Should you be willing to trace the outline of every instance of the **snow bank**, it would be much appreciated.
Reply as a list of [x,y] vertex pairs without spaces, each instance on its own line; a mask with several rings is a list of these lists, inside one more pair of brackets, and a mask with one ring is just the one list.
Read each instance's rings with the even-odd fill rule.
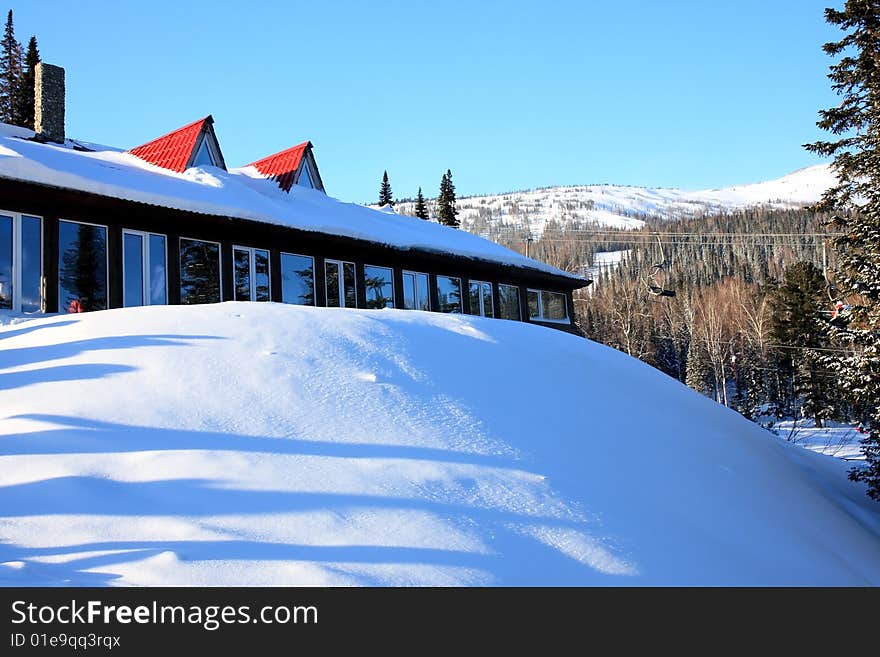
[[404,249],[418,249],[458,255],[508,265],[514,265],[575,279],[579,277],[519,254],[498,244],[469,233],[412,217],[377,211],[360,205],[341,202],[320,192],[295,185],[288,195],[272,181],[265,179],[252,167],[227,171],[213,167],[198,167],[179,173],[160,168],[118,149],[90,144],[94,153],[73,149],[79,142],[68,141],[65,145],[43,144],[28,140],[34,132],[0,123],[0,177],[32,182],[193,212],[248,219],[311,231],[367,240]]
[[846,480],[844,463],[790,445],[632,358],[577,337],[516,322],[405,311],[359,311],[226,302],[215,306],[138,308],[41,319],[0,328],[0,581],[9,585],[255,585],[330,584],[880,585],[880,516],[860,486]]

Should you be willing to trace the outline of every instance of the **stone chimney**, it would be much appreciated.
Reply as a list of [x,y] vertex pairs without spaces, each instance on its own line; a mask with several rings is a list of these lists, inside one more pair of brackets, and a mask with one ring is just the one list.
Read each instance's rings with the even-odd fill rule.
[[63,143],[65,138],[65,70],[61,67],[41,62],[35,66],[35,103],[34,126],[37,140]]

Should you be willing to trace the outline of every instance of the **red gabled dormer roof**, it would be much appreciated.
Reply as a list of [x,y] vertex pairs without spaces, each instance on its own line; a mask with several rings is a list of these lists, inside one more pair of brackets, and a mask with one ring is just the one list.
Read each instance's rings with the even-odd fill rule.
[[[317,168],[311,152],[313,145],[308,141],[253,162],[247,166],[254,166],[260,174],[275,180],[282,189],[289,192],[295,181],[296,174],[304,164],[303,159],[311,160],[315,174],[317,174]],[[313,180],[315,187],[323,191],[323,186],[318,174],[317,180]]]
[[195,157],[197,150],[204,139],[211,139],[221,162],[217,164],[225,169],[213,129],[213,120],[212,115],[207,116],[151,141],[131,149],[128,152],[154,165],[177,172],[185,171]]

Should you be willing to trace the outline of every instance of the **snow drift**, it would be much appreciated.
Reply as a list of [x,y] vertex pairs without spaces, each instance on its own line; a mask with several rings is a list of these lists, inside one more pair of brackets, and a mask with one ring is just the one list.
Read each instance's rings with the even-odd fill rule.
[[845,480],[845,463],[793,447],[634,359],[575,336],[514,322],[416,312],[321,309],[265,304],[227,303],[212,306],[139,308],[33,320],[0,329],[0,580],[6,585],[349,585],[595,584],[600,585],[880,585],[880,515],[860,486]]

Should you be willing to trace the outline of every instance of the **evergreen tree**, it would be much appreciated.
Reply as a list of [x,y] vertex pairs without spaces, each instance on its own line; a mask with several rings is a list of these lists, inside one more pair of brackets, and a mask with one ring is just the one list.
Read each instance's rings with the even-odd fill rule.
[[695,341],[691,341],[687,355],[685,384],[689,387],[702,394],[708,394],[708,389],[707,382],[709,374],[709,368],[708,357],[705,351]]
[[0,121],[15,124],[18,107],[18,98],[21,74],[21,47],[15,38],[12,9],[8,13],[3,37],[0,41]]
[[834,240],[837,261],[834,281],[852,305],[849,325],[831,330],[834,340],[852,347],[852,356],[827,360],[827,366],[837,371],[840,384],[849,394],[854,405],[862,408],[868,431],[862,443],[865,465],[850,471],[850,478],[867,482],[869,496],[880,501],[880,77],[877,70],[880,57],[880,6],[876,0],[846,0],[843,10],[825,9],[825,21],[839,27],[845,34],[841,40],[824,44],[823,49],[829,56],[841,58],[829,68],[832,89],[843,98],[838,106],[820,111],[819,127],[833,135],[834,139],[807,144],[806,149],[821,155],[834,157],[833,166],[839,184],[827,191],[818,209],[834,213],[833,223],[841,235]]
[[415,217],[425,220],[429,220],[429,215],[427,207],[422,191],[421,187],[419,187],[414,210]]
[[821,427],[824,420],[831,419],[836,413],[834,405],[833,380],[828,377],[822,364],[821,350],[828,346],[827,323],[823,318],[825,280],[818,268],[810,262],[801,261],[788,268],[781,283],[774,293],[771,318],[771,336],[776,345],[778,369],[788,383],[788,410],[793,416],[799,405],[803,416],[813,418],[817,426]]
[[379,206],[388,206],[393,207],[393,199],[392,192],[388,176],[387,171],[384,171],[380,188],[379,201]]
[[447,170],[441,179],[439,196],[438,197],[438,220],[441,224],[457,228],[461,225],[457,217],[458,211],[455,205],[455,188],[453,183],[451,170]]
[[41,61],[36,38],[31,35],[24,58],[24,62],[18,96],[18,108],[17,113],[18,125],[34,130],[35,73],[36,64]]

